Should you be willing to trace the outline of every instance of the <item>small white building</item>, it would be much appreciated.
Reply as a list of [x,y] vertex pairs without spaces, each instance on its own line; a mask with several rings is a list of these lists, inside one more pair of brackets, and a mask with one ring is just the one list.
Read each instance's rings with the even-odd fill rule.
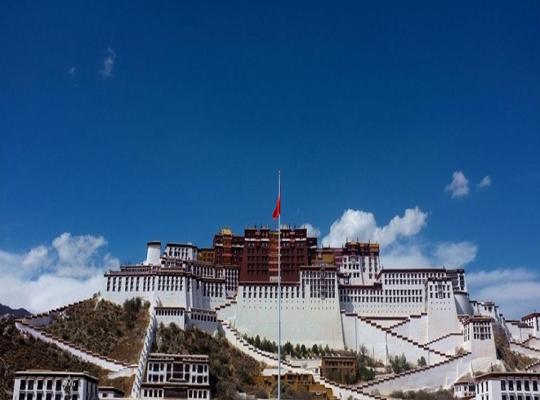
[[209,359],[207,355],[170,354],[157,353],[151,353],[148,358],[145,380],[141,386],[141,398],[150,400],[157,399],[210,399],[209,370]]
[[540,373],[512,372],[492,372],[476,377],[476,400],[540,400],[539,384],[540,380]]
[[471,374],[466,374],[460,378],[454,383],[453,387],[454,397],[458,399],[467,399],[475,397],[475,384],[473,380],[470,375]]
[[190,243],[167,243],[165,250],[165,255],[166,257],[184,261],[197,261],[197,247]]
[[83,372],[58,371],[36,370],[16,371],[13,390],[13,400],[98,400],[98,379],[95,377]]
[[532,330],[531,335],[537,338],[540,338],[540,314],[539,312],[535,312],[522,317],[522,321],[529,326]]

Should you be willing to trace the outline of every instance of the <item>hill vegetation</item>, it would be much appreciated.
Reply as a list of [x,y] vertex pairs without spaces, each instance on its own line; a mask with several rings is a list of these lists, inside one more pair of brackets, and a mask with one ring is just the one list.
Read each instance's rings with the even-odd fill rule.
[[497,357],[503,361],[507,370],[512,371],[517,371],[522,370],[528,365],[532,363],[537,360],[521,354],[511,351],[508,339],[499,326],[493,325],[494,332],[494,336],[495,344],[497,352]]
[[101,384],[114,386],[122,390],[131,390],[132,379],[125,378],[112,380],[107,379],[107,372],[92,364],[84,362],[68,353],[61,350],[54,346],[21,334],[15,327],[15,320],[13,316],[0,317],[0,400],[10,400],[13,384],[14,372],[29,369],[43,369],[61,371],[85,371],[99,378]]
[[212,336],[195,328],[182,330],[174,324],[167,326],[161,324],[158,329],[153,351],[172,354],[176,353],[185,354],[205,354],[209,356],[209,363],[210,385],[212,398],[218,398],[224,400],[236,398],[236,392],[256,393],[257,389],[255,378],[263,371],[263,365],[232,347],[223,336]]
[[131,363],[137,363],[149,320],[148,311],[149,303],[144,303],[138,298],[126,301],[122,307],[107,301],[94,298],[72,306],[56,318],[45,330],[51,334],[68,341],[82,346],[101,355],[110,357],[114,359]]
[[421,390],[419,391],[409,391],[405,392],[401,391],[395,391],[390,394],[390,398],[394,399],[409,400],[453,400],[454,398],[453,393],[449,390],[440,390],[433,392],[429,392]]

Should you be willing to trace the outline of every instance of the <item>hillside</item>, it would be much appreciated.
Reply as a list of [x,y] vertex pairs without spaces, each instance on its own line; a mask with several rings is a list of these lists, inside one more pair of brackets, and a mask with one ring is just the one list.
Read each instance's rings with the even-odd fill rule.
[[100,384],[112,385],[123,390],[131,390],[131,379],[118,379],[111,381],[106,379],[107,372],[94,365],[84,362],[73,356],[53,346],[23,335],[15,328],[15,319],[11,316],[0,318],[0,400],[11,400],[14,372],[29,369],[39,369],[81,371],[86,371],[100,379]]
[[31,314],[31,313],[25,309],[24,308],[14,309],[6,305],[0,304],[0,316],[2,316],[8,314],[13,316],[19,318],[32,315]]
[[497,357],[503,361],[507,370],[512,371],[519,371],[524,369],[528,365],[535,361],[535,359],[526,356],[522,354],[517,353],[510,350],[509,342],[508,339],[504,333],[498,326],[494,326],[494,336],[497,354]]
[[210,364],[210,381],[212,398],[227,399],[234,399],[236,390],[253,394],[257,389],[254,378],[262,372],[263,365],[232,347],[224,337],[215,337],[196,329],[190,329],[183,331],[173,324],[165,327],[162,323],[158,329],[153,351],[169,353],[209,354]]
[[137,363],[149,320],[147,303],[143,304],[140,299],[133,299],[120,306],[104,300],[99,301],[94,298],[72,306],[53,321],[45,330],[51,334],[84,347],[99,354],[118,360],[133,363]]

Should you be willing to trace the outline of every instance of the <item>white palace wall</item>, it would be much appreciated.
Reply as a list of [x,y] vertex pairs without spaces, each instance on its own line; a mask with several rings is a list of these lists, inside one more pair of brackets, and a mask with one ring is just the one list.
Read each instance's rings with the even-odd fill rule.
[[103,294],[104,299],[120,304],[134,297],[138,297],[149,302],[153,301],[154,297],[158,298],[160,306],[173,307],[182,307],[188,309],[192,307],[203,309],[213,309],[225,303],[226,299],[225,286],[225,281],[211,281],[186,275],[174,275],[153,275],[143,276],[119,275],[112,277],[108,277],[108,281],[106,289]]
[[[337,296],[324,298],[309,298],[308,286],[303,298],[299,286],[281,286],[284,294],[281,301],[282,327],[282,342],[301,343],[311,346],[315,344],[327,345],[335,349],[343,349],[343,334],[341,326],[339,301]],[[262,286],[253,287],[252,297],[247,297],[248,286],[239,285],[236,310],[235,326],[240,332],[249,336],[258,336],[273,341],[277,341],[277,310],[278,302],[276,285],[269,286],[268,297],[273,290],[272,298],[262,296]],[[255,292],[257,297],[253,297]]]

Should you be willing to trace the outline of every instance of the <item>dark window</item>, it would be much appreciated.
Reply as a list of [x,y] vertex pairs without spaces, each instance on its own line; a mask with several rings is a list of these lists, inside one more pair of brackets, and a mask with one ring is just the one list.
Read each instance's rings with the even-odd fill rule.
[[501,380],[501,390],[506,390],[506,382],[505,380]]
[[52,382],[53,384],[52,380],[48,380],[46,384],[47,391],[48,390],[52,390]]
[[525,391],[529,391],[530,390],[529,381],[524,381],[524,389]]
[[52,393],[47,393],[45,399],[48,400],[52,400]]
[[536,381],[534,381],[532,382],[533,386],[533,391],[537,391],[538,389],[538,382]]
[[28,383],[28,390],[33,390],[34,385],[34,381],[33,380],[29,380]]
[[61,382],[62,381],[58,380],[57,379],[55,387],[56,391],[60,391],[61,389]]
[[37,388],[38,390],[42,390],[43,388],[43,382],[42,380],[38,380],[37,383]]
[[516,380],[516,390],[520,391],[522,387],[521,382],[519,379],[517,382]]
[[26,388],[26,379],[25,381],[24,379],[20,381],[20,388],[21,390],[25,390]]

